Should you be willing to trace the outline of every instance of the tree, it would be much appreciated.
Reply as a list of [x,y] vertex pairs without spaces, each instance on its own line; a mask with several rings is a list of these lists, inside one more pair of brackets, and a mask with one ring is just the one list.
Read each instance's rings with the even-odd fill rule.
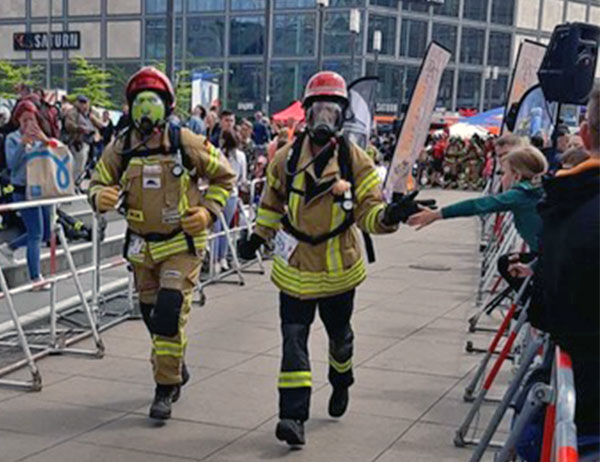
[[75,68],[73,72],[73,80],[71,83],[71,93],[82,94],[88,97],[92,105],[99,106],[105,108],[114,108],[115,104],[112,100],[108,91],[112,77],[110,72],[102,69],[98,66],[91,64],[83,57],[74,57]]
[[181,70],[176,72],[175,93],[176,91],[176,111],[179,116],[183,118],[188,118],[190,114],[192,91],[191,79],[189,70]]
[[24,84],[32,86],[39,84],[35,76],[40,74],[40,66],[35,66],[29,67],[16,65],[8,61],[0,60],[0,98],[12,99],[18,97],[15,90],[16,84]]

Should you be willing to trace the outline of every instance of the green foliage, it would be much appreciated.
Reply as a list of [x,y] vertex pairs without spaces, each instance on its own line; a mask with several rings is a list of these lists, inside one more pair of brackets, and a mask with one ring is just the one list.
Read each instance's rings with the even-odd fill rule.
[[17,65],[5,60],[0,60],[0,97],[9,99],[18,97],[15,91],[15,86],[18,84],[25,84],[31,86],[41,86],[41,70],[40,66],[34,66],[30,67]]
[[76,94],[82,94],[88,97],[92,105],[110,109],[115,108],[115,104],[111,98],[108,89],[111,85],[112,76],[110,72],[90,63],[84,57],[77,57],[73,59],[75,64],[75,68],[73,72],[73,79],[70,83],[71,93]]
[[176,91],[176,113],[182,118],[188,118],[190,114],[192,91],[191,78],[190,71],[186,70],[176,71],[175,93]]

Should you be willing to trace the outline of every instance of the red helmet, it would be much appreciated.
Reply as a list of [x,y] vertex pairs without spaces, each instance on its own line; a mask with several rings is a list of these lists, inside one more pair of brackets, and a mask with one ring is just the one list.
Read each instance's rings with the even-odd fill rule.
[[308,81],[305,92],[302,106],[307,107],[313,98],[320,98],[318,97],[328,98],[341,99],[344,104],[348,104],[348,94],[346,82],[342,76],[332,71],[322,71],[313,75]]
[[126,98],[130,106],[137,94],[143,91],[155,91],[161,94],[165,99],[165,104],[168,111],[172,111],[175,107],[175,93],[172,85],[168,77],[162,72],[151,66],[145,66],[131,76],[126,86]]

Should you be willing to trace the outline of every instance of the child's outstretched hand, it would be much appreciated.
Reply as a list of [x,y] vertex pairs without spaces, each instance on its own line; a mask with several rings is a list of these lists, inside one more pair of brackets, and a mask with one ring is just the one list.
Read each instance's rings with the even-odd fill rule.
[[417,227],[417,230],[419,230],[442,218],[440,210],[438,211],[427,209],[425,209],[409,217],[407,224],[412,227]]

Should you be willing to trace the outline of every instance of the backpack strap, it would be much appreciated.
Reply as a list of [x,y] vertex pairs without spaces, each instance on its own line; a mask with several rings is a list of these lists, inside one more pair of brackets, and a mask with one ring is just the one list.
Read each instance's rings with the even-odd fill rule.
[[296,171],[300,157],[301,153],[302,146],[305,138],[305,132],[300,133],[294,142],[294,143],[286,161],[286,186],[285,190],[286,198],[286,205],[289,201],[289,197],[292,191],[301,195],[305,194],[301,191],[293,190],[293,185],[294,175],[291,173]]
[[[338,158],[342,178],[350,183],[353,197],[355,197],[355,190],[354,173],[353,171],[350,153],[350,144],[346,137],[340,137],[339,142],[340,148]],[[365,245],[365,249],[368,263],[374,263],[376,258],[373,241],[369,233],[362,231],[363,238]]]

